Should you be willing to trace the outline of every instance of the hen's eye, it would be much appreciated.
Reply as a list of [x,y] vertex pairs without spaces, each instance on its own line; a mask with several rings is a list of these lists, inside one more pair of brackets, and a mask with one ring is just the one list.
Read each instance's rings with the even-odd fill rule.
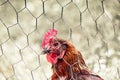
[[58,43],[55,43],[52,45],[57,46],[58,46]]

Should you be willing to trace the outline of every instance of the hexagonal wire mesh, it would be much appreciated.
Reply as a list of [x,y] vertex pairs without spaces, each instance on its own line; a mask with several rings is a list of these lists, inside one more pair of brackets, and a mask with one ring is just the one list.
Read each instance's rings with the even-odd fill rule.
[[64,0],[0,0],[0,80],[22,80],[26,79],[27,80],[50,80],[51,75],[52,73],[51,68],[51,64],[49,64],[46,60],[45,55],[40,55],[41,51],[41,43],[43,36],[48,29],[53,28],[57,29],[59,31],[58,36],[67,40],[70,40],[82,54],[88,66],[95,72],[101,76],[106,80],[120,80],[120,46],[120,13],[119,8],[120,10],[119,0]]

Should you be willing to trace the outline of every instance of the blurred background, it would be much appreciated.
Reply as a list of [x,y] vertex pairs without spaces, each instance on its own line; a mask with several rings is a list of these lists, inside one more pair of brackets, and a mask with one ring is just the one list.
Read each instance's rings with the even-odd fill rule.
[[41,44],[43,36],[49,29],[54,28],[58,30],[58,37],[64,38],[64,39],[68,40],[73,43],[76,47],[82,54],[89,68],[93,70],[93,71],[101,76],[106,80],[120,80],[120,0],[0,0],[0,80],[50,80],[51,75],[52,73],[51,68],[51,64],[49,64],[46,60],[45,55],[41,55]]

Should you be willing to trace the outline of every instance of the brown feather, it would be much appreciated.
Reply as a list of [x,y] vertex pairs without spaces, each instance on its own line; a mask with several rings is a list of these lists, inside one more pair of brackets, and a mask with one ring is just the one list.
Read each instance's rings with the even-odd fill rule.
[[66,51],[66,52],[63,58],[58,60],[58,61],[57,63],[52,65],[53,72],[52,79],[53,80],[60,80],[61,77],[65,77],[65,79],[63,80],[103,80],[102,78],[97,75],[93,74],[88,68],[86,65],[84,60],[80,52],[76,50],[76,48],[69,42],[62,40],[60,40],[61,42],[64,41],[64,44],[65,42],[67,46],[68,44]]

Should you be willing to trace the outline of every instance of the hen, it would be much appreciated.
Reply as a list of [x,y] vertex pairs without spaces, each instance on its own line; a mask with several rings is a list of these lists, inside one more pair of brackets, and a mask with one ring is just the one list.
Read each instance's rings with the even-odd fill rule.
[[46,54],[46,57],[49,63],[50,62],[52,64],[52,68],[53,72],[52,76],[52,80],[103,80],[102,78],[91,71],[90,71],[86,65],[86,64],[80,52],[69,42],[65,40],[61,39],[57,37],[56,38],[57,32],[57,30],[53,29],[52,29],[48,31],[45,35],[42,42],[43,54]]

